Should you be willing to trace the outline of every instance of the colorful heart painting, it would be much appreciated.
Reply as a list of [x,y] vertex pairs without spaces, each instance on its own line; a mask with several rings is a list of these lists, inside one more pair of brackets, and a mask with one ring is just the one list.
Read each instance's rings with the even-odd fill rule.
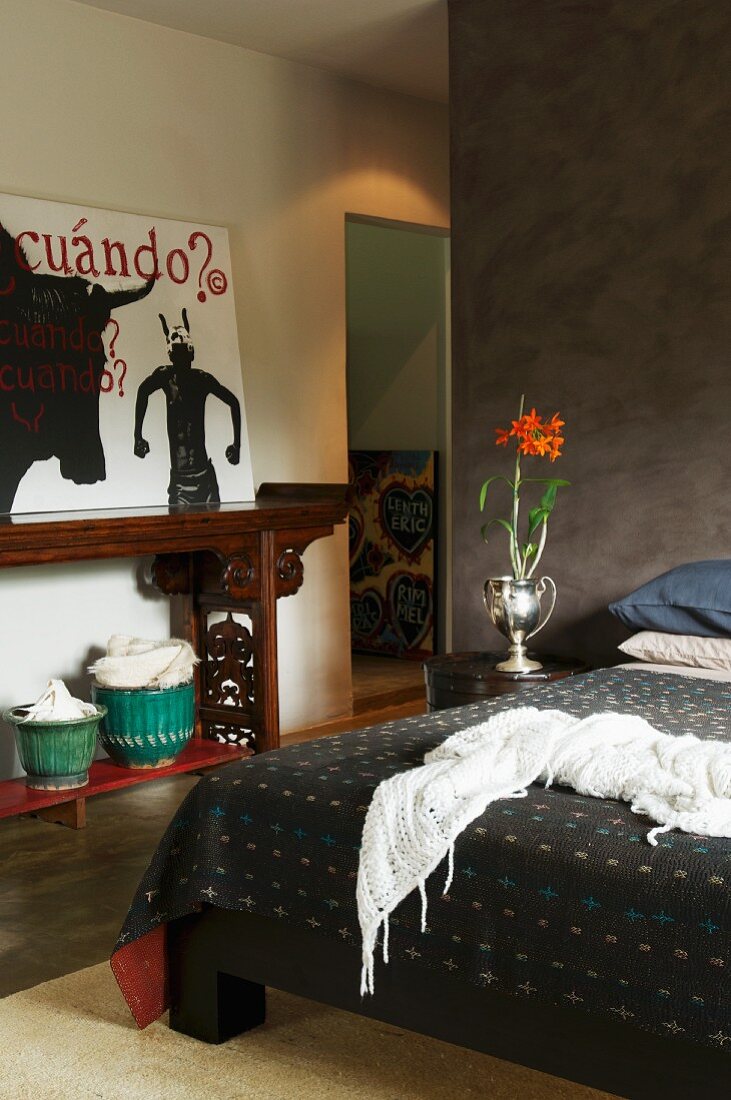
[[349,559],[352,566],[357,559],[363,544],[365,532],[365,526],[362,514],[359,509],[352,504],[349,515]]
[[367,589],[359,594],[351,593],[351,632],[354,639],[367,639],[373,636],[383,624],[384,616],[384,605],[380,593],[373,589]]
[[389,579],[387,590],[387,600],[390,619],[396,632],[403,640],[409,649],[417,649],[419,645],[431,628],[433,617],[432,582],[426,575],[403,572],[395,572]]
[[423,549],[434,533],[434,511],[433,496],[431,492],[423,488],[409,489],[404,483],[394,482],[379,497],[379,520],[385,534],[399,549],[404,557],[411,562],[417,562]]
[[436,527],[437,523],[437,454],[431,451],[350,451],[349,456],[349,534],[352,649],[356,652],[422,661],[434,654],[438,608],[435,604]]

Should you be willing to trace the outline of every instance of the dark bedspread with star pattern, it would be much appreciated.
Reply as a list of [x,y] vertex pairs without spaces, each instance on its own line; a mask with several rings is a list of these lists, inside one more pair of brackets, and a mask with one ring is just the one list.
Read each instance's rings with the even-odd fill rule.
[[[455,879],[447,897],[440,896],[444,880],[441,867],[428,882],[428,932],[421,935],[419,897],[410,896],[392,915],[390,937],[391,956],[512,995],[622,1019],[648,1031],[731,1051],[731,840],[672,833],[661,834],[657,848],[645,841],[651,822],[632,814],[628,805],[532,785],[526,798],[500,801],[465,830],[455,848]],[[515,695],[305,743],[235,763],[201,780],[182,804],[160,844],[124,923],[116,950],[204,904],[252,912],[360,947],[355,891],[360,835],[373,790],[382,779],[423,762],[424,753],[455,732],[516,704],[562,709],[578,716],[605,711],[639,714],[662,732],[731,740],[731,684],[644,671],[601,670]]]

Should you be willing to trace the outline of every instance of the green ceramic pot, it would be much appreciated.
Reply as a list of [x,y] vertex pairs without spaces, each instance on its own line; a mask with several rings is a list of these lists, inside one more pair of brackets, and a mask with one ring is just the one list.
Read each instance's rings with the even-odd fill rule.
[[12,708],[4,712],[3,719],[14,728],[17,749],[21,764],[27,774],[26,786],[39,790],[66,790],[85,786],[88,782],[88,771],[95,753],[97,728],[107,709],[102,705],[97,705],[96,714],[76,719],[42,721],[25,719],[29,704]]
[[99,742],[115,763],[125,768],[155,768],[171,764],[189,741],[193,733],[195,712],[195,692],[193,682],[170,688],[160,689],[125,689],[108,687],[93,683],[91,691],[93,701],[104,706],[106,713],[99,730]]

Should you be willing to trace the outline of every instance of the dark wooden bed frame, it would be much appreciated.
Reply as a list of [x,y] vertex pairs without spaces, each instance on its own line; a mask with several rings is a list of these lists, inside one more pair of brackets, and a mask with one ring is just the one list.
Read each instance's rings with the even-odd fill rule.
[[658,1037],[623,1023],[575,1010],[550,1007],[465,984],[453,978],[392,960],[388,966],[377,966],[375,996],[359,998],[360,956],[359,949],[257,915],[210,908],[168,925],[168,951],[171,1002],[170,1025],[174,1030],[206,1042],[218,1044],[265,1021],[265,985],[549,1073],[635,1100],[722,1100],[731,1090],[731,1055],[695,1044]]

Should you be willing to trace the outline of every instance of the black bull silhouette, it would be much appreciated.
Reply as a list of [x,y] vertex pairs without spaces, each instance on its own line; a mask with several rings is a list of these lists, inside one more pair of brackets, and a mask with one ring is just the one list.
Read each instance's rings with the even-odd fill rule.
[[105,457],[99,431],[99,398],[106,357],[101,335],[113,310],[146,297],[155,280],[128,289],[111,291],[80,275],[37,274],[11,234],[0,224],[0,514],[10,512],[21,479],[34,462],[58,457],[62,477],[78,484],[90,484],[106,479]]

